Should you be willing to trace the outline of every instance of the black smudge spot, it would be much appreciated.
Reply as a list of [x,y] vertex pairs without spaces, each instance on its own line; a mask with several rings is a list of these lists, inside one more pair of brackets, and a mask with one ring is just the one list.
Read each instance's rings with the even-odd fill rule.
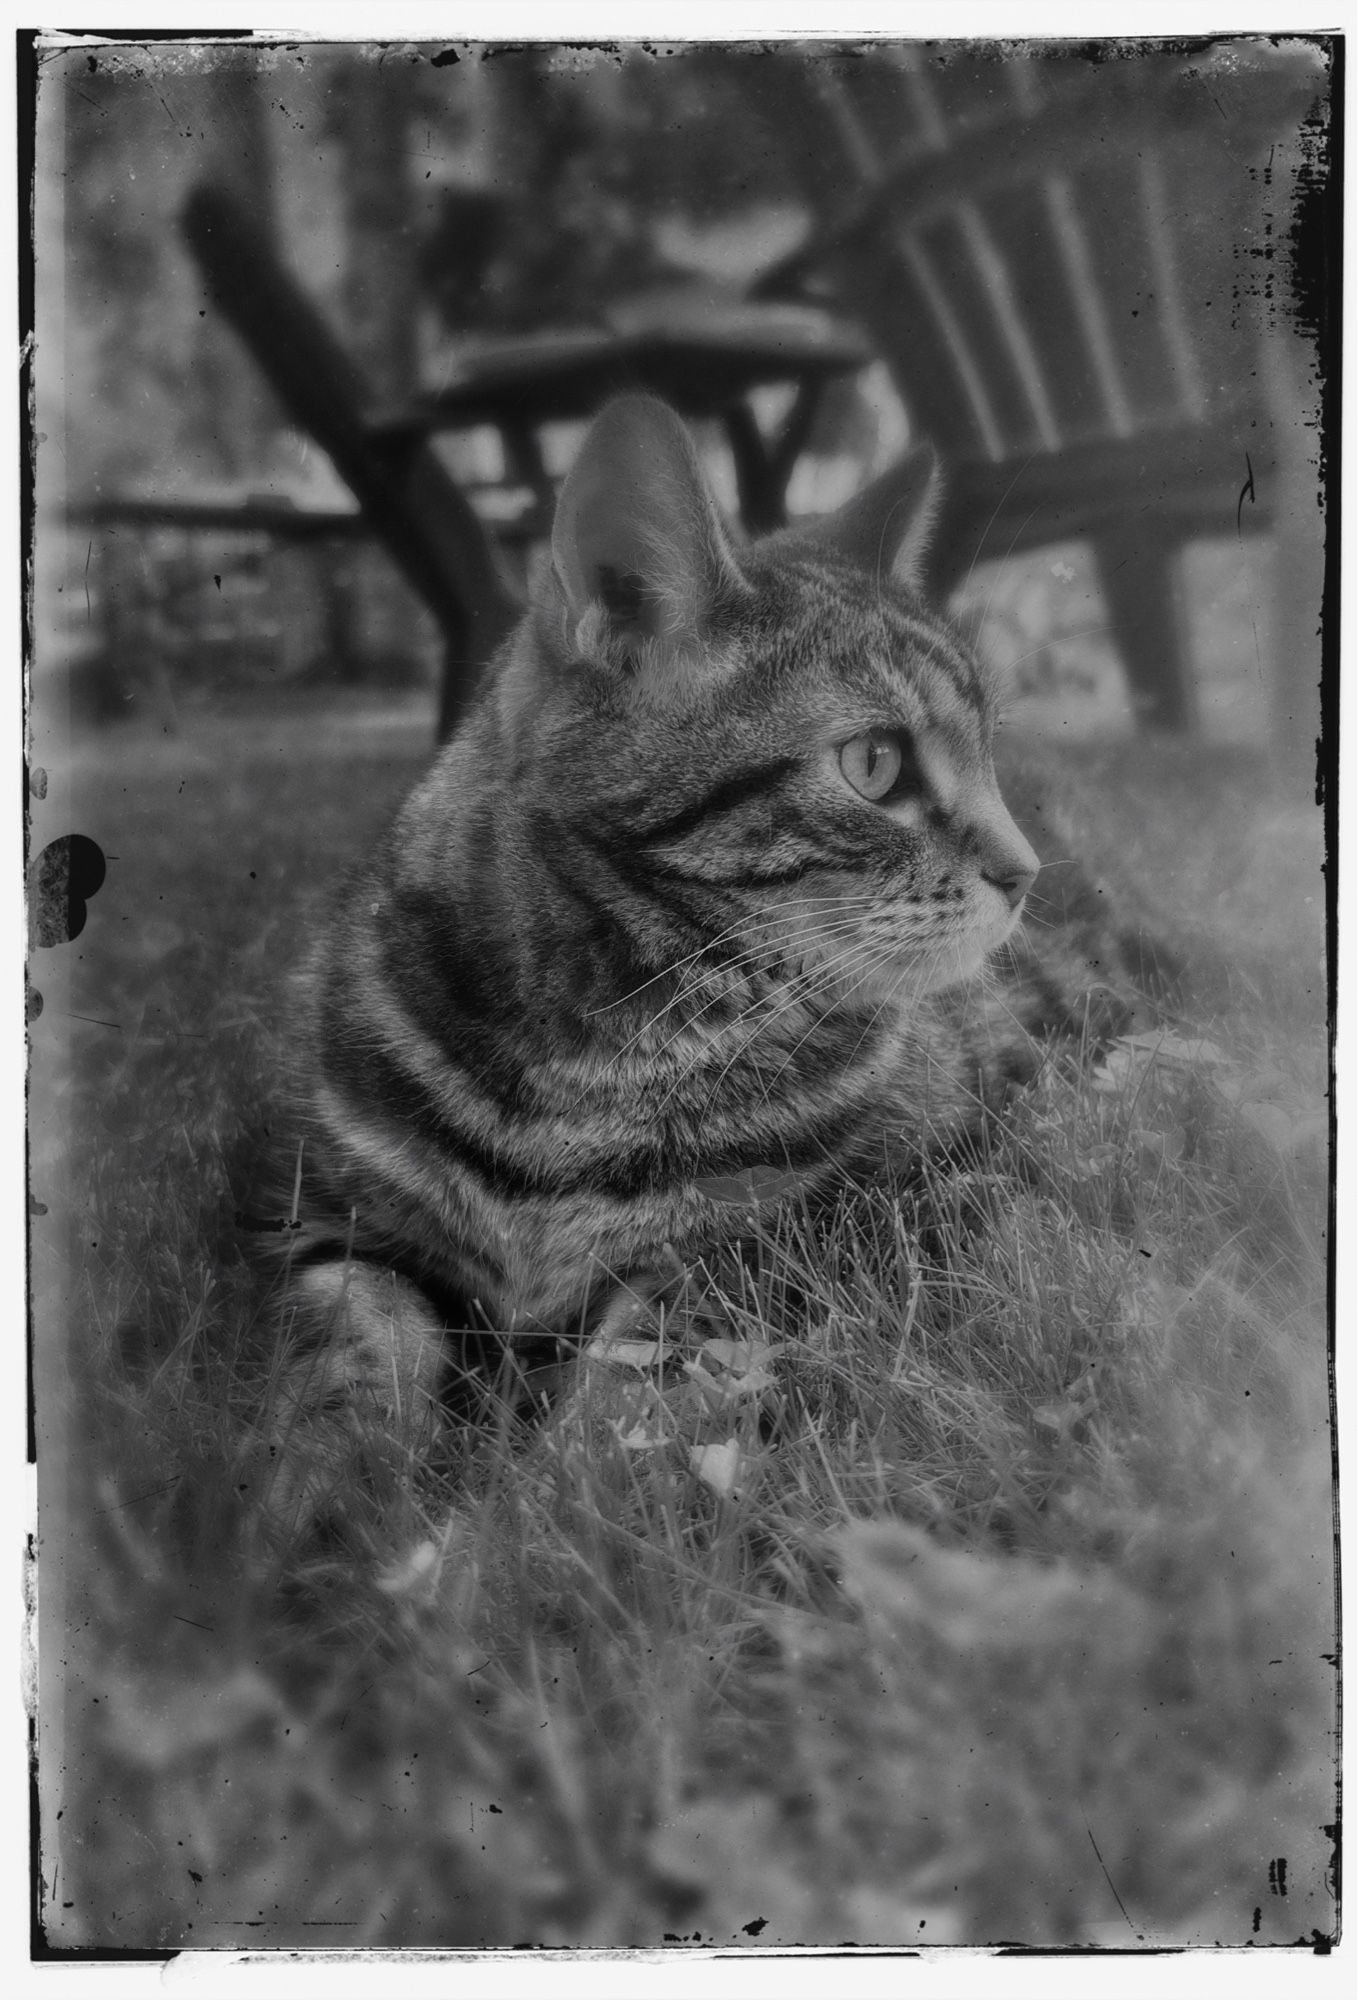
[[44,847],[30,866],[30,907],[33,942],[39,947],[50,947],[77,938],[85,925],[88,901],[98,890],[106,877],[106,859],[98,843],[86,836],[75,834],[59,837]]

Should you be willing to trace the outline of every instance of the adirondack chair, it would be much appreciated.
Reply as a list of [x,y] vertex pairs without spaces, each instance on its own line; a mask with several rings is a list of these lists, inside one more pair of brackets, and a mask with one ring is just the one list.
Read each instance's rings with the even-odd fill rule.
[[[1294,134],[1326,82],[1316,46],[1226,43],[1188,53],[1141,44],[1083,61],[1058,48],[1051,61],[998,49],[920,45],[863,51],[851,62],[829,51],[749,67],[745,77],[754,103],[778,129],[796,129],[817,224],[807,244],[764,275],[761,295],[849,300],[885,357],[915,425],[936,442],[949,474],[935,551],[936,583],[949,588],[979,559],[1080,536],[1092,542],[1111,626],[1142,721],[1171,728],[1192,725],[1197,708],[1176,573],[1184,545],[1194,535],[1264,529],[1279,514],[1278,491],[1304,428],[1294,402],[1270,393],[1269,325],[1271,145]],[[1314,545],[1297,552],[1318,578]]]

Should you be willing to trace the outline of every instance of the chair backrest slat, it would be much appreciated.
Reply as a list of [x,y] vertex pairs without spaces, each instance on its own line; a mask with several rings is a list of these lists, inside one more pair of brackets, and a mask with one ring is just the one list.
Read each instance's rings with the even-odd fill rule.
[[1185,310],[1161,157],[1147,150],[1137,161],[1137,176],[1146,228],[1147,246],[1155,283],[1159,320],[1177,389],[1181,413],[1193,422],[1202,421],[1207,409],[1207,397],[1194,336]]
[[951,369],[962,386],[977,435],[988,458],[998,463],[1005,455],[1004,433],[967,333],[955,311],[934,262],[917,233],[901,230],[896,237],[897,250],[938,328]]
[[1003,66],[1005,79],[1015,110],[1026,120],[1039,112],[1047,100],[1048,92],[1044,87],[1039,66],[1030,58],[1015,56],[1005,61]]
[[1057,250],[1063,265],[1096,382],[1102,397],[1109,429],[1118,437],[1130,436],[1136,426],[1106,307],[1094,269],[1088,237],[1077,210],[1070,181],[1064,175],[1051,174],[1043,182],[1043,199]]
[[[1004,429],[986,385],[984,373],[935,260],[914,230],[893,231],[896,247],[918,297],[933,318],[951,372],[962,391],[971,424],[987,456],[998,461],[1005,451]],[[880,185],[883,175],[882,149],[834,70],[827,66],[816,73],[816,91],[835,129],[837,139],[862,186]],[[933,89],[915,61],[904,67],[905,81],[919,125],[919,138],[924,150],[943,149],[947,143],[947,127]]]
[[[935,89],[921,67],[918,51],[912,49],[908,52],[911,59],[903,67],[909,113],[909,122],[922,150],[941,152],[947,148],[949,137],[947,120]],[[898,168],[904,161],[899,159],[891,163]]]
[[853,172],[863,186],[873,186],[881,180],[882,163],[878,149],[857,109],[852,103],[839,77],[827,66],[815,72],[815,88],[835,128],[840,143]]
[[998,341],[1027,401],[1035,440],[1045,450],[1056,451],[1061,444],[1061,433],[1046,384],[1036,344],[1031,337],[1007,264],[977,203],[968,201],[957,204],[956,219],[981,291],[989,307]]
[[[987,307],[988,332],[1005,370],[1019,386],[1029,420],[1020,439],[1006,436],[1004,422],[986,385],[985,374],[966,331],[966,317],[953,301],[959,273],[949,269],[952,285],[945,284],[943,260],[927,256],[920,231],[897,232],[898,243],[914,240],[931,280],[930,304],[956,350],[958,374],[963,378],[990,458],[1000,460],[1017,442],[1055,451],[1061,442],[1061,431],[1037,348],[1030,334],[1009,265],[978,199],[965,195],[946,203],[941,217],[951,223],[950,241],[962,245],[974,284],[970,289]],[[947,70],[930,73],[915,50],[912,60],[902,66],[911,123],[923,153],[938,155],[969,143],[972,128],[996,122],[995,114],[950,112],[943,99]],[[1041,100],[1027,65],[1005,65],[1005,93],[1028,110]]]

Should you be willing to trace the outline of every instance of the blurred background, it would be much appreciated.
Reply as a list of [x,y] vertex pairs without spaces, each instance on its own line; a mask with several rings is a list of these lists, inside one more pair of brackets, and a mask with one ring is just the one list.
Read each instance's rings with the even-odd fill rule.
[[452,724],[478,665],[510,619],[585,418],[614,388],[655,387],[695,422],[719,497],[752,532],[835,504],[916,437],[933,437],[950,472],[935,569],[1036,725],[1073,739],[1157,727],[1309,759],[1317,731],[1322,544],[1317,333],[1323,306],[1328,59],[1322,42],[1232,38],[1189,46],[916,44],[623,49],[57,44],[40,54],[37,167],[39,475],[36,708],[84,729],[138,716],[174,730],[195,707],[298,699],[308,690],[369,690],[409,715]]

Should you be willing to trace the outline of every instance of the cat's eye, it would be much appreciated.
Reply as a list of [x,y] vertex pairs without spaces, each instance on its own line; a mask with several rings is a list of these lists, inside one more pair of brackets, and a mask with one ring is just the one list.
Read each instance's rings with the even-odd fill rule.
[[874,802],[881,801],[900,788],[903,778],[908,781],[915,767],[908,743],[899,732],[875,726],[850,739],[840,747],[839,756],[841,770],[851,786],[864,798]]

